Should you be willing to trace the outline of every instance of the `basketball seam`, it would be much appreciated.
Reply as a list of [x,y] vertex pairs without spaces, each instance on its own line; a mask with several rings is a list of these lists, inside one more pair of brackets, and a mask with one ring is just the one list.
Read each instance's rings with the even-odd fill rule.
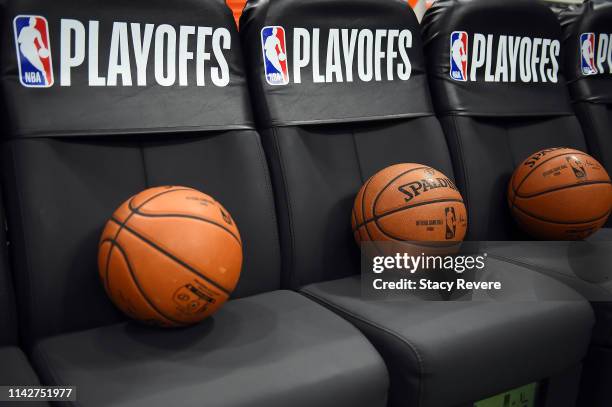
[[438,200],[432,200],[419,203],[411,205],[398,208],[392,210],[379,215],[373,217],[367,220],[356,226],[354,230],[360,227],[372,222],[376,222],[381,219],[399,212],[417,207],[426,205],[431,204],[448,202],[452,202],[465,203],[460,199],[440,199]]
[[576,225],[596,222],[601,220],[609,216],[612,211],[608,210],[604,215],[599,217],[584,221],[571,222],[561,222],[537,216],[523,209],[518,206],[513,207],[518,210],[524,214],[528,216],[541,221],[559,225]]
[[[512,187],[515,194],[516,195],[522,185],[533,172],[544,164],[555,158],[561,157],[565,155],[572,154],[576,155],[589,156],[588,154],[580,152],[574,153],[570,153],[564,152],[566,153],[559,154],[548,158],[535,166],[525,175],[516,188],[515,189],[513,184]],[[564,148],[567,149],[571,149],[569,148]]]
[[[167,250],[164,249],[144,236],[127,225],[123,228],[147,244],[151,246],[167,257],[174,261],[188,270],[199,277],[211,284],[225,293],[229,296],[231,292],[218,283],[207,276],[203,274],[196,269],[174,255]],[[112,217],[111,220],[117,223],[118,221]]]
[[106,239],[114,245],[112,246],[117,248],[122,255],[127,265],[130,276],[142,297],[151,308],[161,316],[165,319],[181,326],[185,326],[187,324],[185,322],[176,320],[173,318],[168,316],[157,307],[145,294],[144,290],[138,281],[132,267],[128,256],[126,252],[123,248],[118,242],[111,239]]
[[109,253],[107,255],[104,274],[104,284],[106,289],[109,294],[110,292],[109,270],[110,256],[110,252],[112,251],[114,244],[112,239],[108,238],[107,238],[103,240],[102,240],[99,245],[99,250],[100,250],[105,242],[110,242]]
[[137,209],[131,211],[137,215],[145,217],[158,218],[184,218],[191,219],[211,224],[220,228],[227,232],[234,238],[242,249],[242,244],[240,238],[229,229],[219,223],[212,220],[197,216],[193,215],[181,214],[170,213],[164,214],[149,214],[138,211]]
[[581,182],[577,184],[567,185],[554,188],[548,190],[535,193],[528,195],[522,195],[515,193],[515,200],[517,198],[528,199],[546,194],[548,193],[555,192],[567,189],[570,189],[587,185],[592,185],[605,184],[612,185],[612,182],[608,181],[584,181],[586,182]]
[[[365,204],[365,199],[367,190],[369,186],[374,178],[374,176],[373,176],[369,178],[364,187],[362,196],[361,197],[361,201],[362,209],[361,207],[362,217],[362,221],[365,221],[366,217]],[[372,237],[369,231],[366,223],[361,223],[366,226],[365,227],[365,231],[367,236],[370,241],[372,241]]]
[[[114,236],[113,241],[117,240],[119,235],[131,217],[133,216],[134,212],[132,209],[132,203],[135,197],[136,196],[132,196],[128,202],[128,207],[131,213],[129,214],[123,222],[118,223],[119,227]],[[169,186],[173,189],[166,190],[154,195],[143,202],[138,208],[142,207],[144,205],[154,199],[158,197],[167,193],[184,190],[191,190],[191,188],[185,188],[175,187]],[[107,264],[106,268],[105,273],[106,282],[108,282],[108,265],[115,245],[111,243],[111,247],[107,256]],[[113,219],[116,223],[118,222],[114,219]]]

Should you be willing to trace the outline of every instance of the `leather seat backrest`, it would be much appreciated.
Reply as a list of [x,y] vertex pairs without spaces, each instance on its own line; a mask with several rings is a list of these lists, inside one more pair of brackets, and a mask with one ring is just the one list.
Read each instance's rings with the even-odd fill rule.
[[[5,11],[1,78],[11,137],[2,144],[10,236],[15,258],[19,303],[29,341],[63,332],[109,324],[123,319],[105,294],[97,274],[98,239],[107,220],[121,203],[144,188],[163,185],[182,185],[199,189],[220,201],[233,216],[241,232],[244,248],[244,262],[240,281],[234,296],[238,297],[280,288],[280,253],[271,184],[260,139],[252,121],[238,35],[232,15],[223,0],[133,1],[110,0],[81,2],[30,0],[9,2]],[[38,68],[30,61],[33,51],[44,56],[43,48],[51,52]],[[24,27],[33,27],[40,35],[32,46],[33,29],[22,35]]]
[[8,258],[8,249],[5,232],[5,228],[6,222],[4,218],[4,210],[0,193],[0,347],[6,345],[11,345],[17,343],[17,317],[15,305],[15,299],[13,285]]
[[612,3],[608,1],[596,1],[590,0],[577,7],[565,10],[559,14],[560,21],[563,28],[563,48],[565,53],[564,64],[571,96],[578,117],[582,126],[590,152],[610,171],[612,171]]
[[350,216],[355,196],[363,183],[377,171],[395,163],[414,162],[433,166],[452,178],[452,165],[442,130],[433,113],[425,73],[418,22],[408,4],[402,0],[257,0],[248,2],[240,22],[249,82],[257,120],[270,164],[276,194],[283,248],[284,268],[289,285],[295,287],[314,282],[344,277],[358,273],[360,268],[359,251],[351,233]]
[[507,186],[514,169],[524,160],[537,151],[552,147],[568,147],[586,151],[584,136],[571,107],[562,65],[561,28],[554,13],[542,2],[530,0],[438,0],[426,14],[422,23],[423,39],[434,105],[447,137],[453,158],[458,185],[467,204],[469,225],[467,240],[502,240],[525,237],[516,230],[506,203]]

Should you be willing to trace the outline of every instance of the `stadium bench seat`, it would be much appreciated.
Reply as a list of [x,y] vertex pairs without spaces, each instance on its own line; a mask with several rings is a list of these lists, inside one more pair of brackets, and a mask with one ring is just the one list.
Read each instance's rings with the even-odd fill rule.
[[[444,135],[431,105],[417,20],[405,1],[398,0],[281,0],[248,2],[240,20],[241,34],[250,90],[263,143],[270,164],[280,225],[283,263],[290,285],[356,324],[385,358],[391,376],[390,405],[412,407],[450,407],[469,403],[526,383],[549,378],[550,401],[556,406],[570,406],[576,396],[579,368],[590,337],[592,313],[587,301],[502,303],[422,301],[417,296],[397,301],[367,301],[362,298],[359,280],[360,256],[352,234],[349,220],[354,198],[362,184],[374,173],[394,163],[413,162],[429,165],[452,177],[454,172]],[[276,35],[285,63],[273,63],[267,60],[265,38]],[[522,274],[530,270],[494,259],[488,266],[500,273]],[[376,59],[368,50],[368,35],[371,47],[398,51],[396,60]],[[542,286],[559,284],[548,278],[542,279]],[[558,289],[571,296],[574,291],[561,285]],[[408,58],[412,73],[405,74]],[[356,44],[351,54],[351,35]],[[386,40],[387,30],[396,30]]]
[[[612,21],[612,4],[606,1],[590,0],[581,5],[565,10],[558,15],[563,29],[563,44],[564,57],[563,61],[568,84],[573,105],[585,135],[588,148],[592,155],[601,162],[608,171],[612,171],[612,60],[610,60],[610,25]],[[583,59],[583,45],[589,46],[592,38],[592,60],[588,58]]]
[[[520,242],[531,239],[518,230],[507,207],[506,190],[513,171],[528,156],[545,148],[564,146],[590,152],[603,161],[607,160],[598,147],[597,142],[605,142],[604,135],[598,135],[578,120],[571,105],[566,83],[567,78],[574,97],[585,94],[593,83],[588,80],[576,80],[579,67],[577,60],[567,63],[567,58],[575,58],[579,43],[578,34],[571,34],[567,19],[565,36],[554,14],[543,3],[519,0],[508,2],[499,0],[481,1],[444,0],[437,2],[425,15],[422,28],[434,104],[450,145],[458,183],[468,206],[470,225],[468,239],[484,241],[506,241],[489,250],[489,254],[521,266],[531,268],[571,286],[593,302],[596,320],[592,341],[595,345],[609,346],[612,340],[612,286],[607,262],[600,252],[610,252],[605,243],[596,243],[611,239],[611,230],[604,228],[589,239],[592,243]],[[547,49],[540,46],[536,57],[517,58],[504,74],[500,61],[512,62],[509,56],[497,57],[504,49],[498,46],[501,36],[506,36],[507,52],[511,52],[510,36],[516,41],[521,38],[549,40]],[[449,40],[454,32],[465,32],[469,39],[465,81],[453,77]],[[573,105],[581,118],[589,109],[600,111],[605,105],[583,101]],[[605,390],[604,382],[609,374],[590,378],[591,395],[596,394],[597,382]],[[603,366],[611,360],[610,356],[599,354],[597,374],[604,372]],[[491,36],[477,51],[474,46],[475,35]],[[596,264],[586,261],[586,254],[597,252],[601,260]],[[583,21],[580,12],[571,11],[574,22]],[[520,71],[520,65],[536,67],[530,73]],[[579,405],[600,405],[580,399]],[[588,1],[583,8],[590,10],[593,6]]]
[[[542,3],[519,0],[514,2],[445,0],[439,2],[426,13],[422,27],[434,104],[450,146],[458,185],[466,201],[470,226],[467,238],[472,240],[493,241],[530,240],[517,227],[507,207],[506,190],[513,171],[525,158],[542,149],[562,146],[587,151],[587,144],[579,122],[572,109],[565,81],[561,44],[562,40],[561,27],[553,12]],[[505,243],[489,252],[494,255],[522,266],[527,266],[560,280],[576,289],[589,299],[608,301],[612,299],[612,286],[606,278],[596,281],[583,278],[584,273],[568,255],[568,245],[532,242],[527,243]],[[502,59],[497,59],[499,38],[510,34],[516,38],[550,40],[548,48],[540,47],[535,59],[526,59],[530,75],[521,72],[521,58],[508,68],[507,75],[497,67]],[[455,31],[465,31],[470,39],[467,63],[467,81],[453,79],[450,62],[449,37]],[[598,302],[596,312],[598,316],[594,341],[611,341],[609,304]],[[481,34],[489,37],[490,45],[482,43],[481,50],[474,50],[472,37]],[[605,228],[597,232],[592,240],[606,240],[612,230]],[[474,52],[482,52],[479,58],[474,57]]]
[[[35,89],[18,83],[38,78],[19,78],[14,43],[7,42],[2,56],[4,104],[8,106],[11,137],[3,142],[2,177],[8,192],[7,207],[22,330],[30,354],[44,384],[77,386],[79,406],[273,406],[344,406],[385,407],[389,380],[381,356],[355,327],[327,309],[297,293],[281,290],[280,250],[272,191],[261,141],[253,126],[243,72],[239,40],[232,15],[222,0],[89,1],[75,8],[73,1],[9,1],[4,12],[4,38],[12,38],[12,18],[35,11],[47,19],[54,67],[49,89]],[[165,331],[126,320],[106,296],[96,269],[98,240],[105,223],[120,204],[145,188],[162,185],[186,185],[210,194],[231,212],[240,230],[244,249],[242,276],[233,298],[222,310],[198,326]],[[134,60],[135,50],[145,55]]]

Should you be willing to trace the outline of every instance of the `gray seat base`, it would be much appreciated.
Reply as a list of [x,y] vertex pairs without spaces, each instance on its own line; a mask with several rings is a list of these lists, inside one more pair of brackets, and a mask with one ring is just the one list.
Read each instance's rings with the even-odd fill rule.
[[37,385],[40,383],[38,378],[31,366],[25,354],[18,347],[12,346],[0,347],[0,385],[4,386],[15,385]]
[[612,347],[612,269],[609,264],[612,260],[612,228],[602,228],[585,242],[493,242],[487,249],[489,255],[531,269],[560,281],[571,287],[592,302],[596,317],[596,323],[593,333],[592,343],[601,346]]
[[[17,346],[0,347],[0,385],[5,386],[36,386],[40,384],[39,378],[31,366],[25,354]],[[37,407],[48,406],[47,402],[38,401],[40,402],[15,403],[11,402],[0,402],[0,406],[7,406],[23,404],[32,407]]]
[[[309,285],[303,288],[302,292],[353,322],[377,348],[387,363],[391,379],[390,401],[393,406],[436,407],[449,407],[477,401],[502,391],[551,376],[580,363],[587,350],[593,322],[592,309],[573,290],[545,276],[538,277],[546,290],[555,285],[557,290],[566,290],[568,299],[573,295],[576,300],[558,301],[511,301],[507,302],[463,301],[448,302],[420,300],[416,298],[388,301],[370,301],[362,299],[359,275],[342,279]],[[522,273],[537,274],[529,270],[504,262],[493,265],[502,272],[517,276]]]
[[58,336],[40,341],[34,350],[34,360],[44,380],[52,384],[68,384],[78,386],[79,406],[170,406],[227,407],[250,406],[282,407],[342,406],[385,407],[387,402],[388,377],[385,365],[378,353],[359,331],[334,313],[297,293],[285,291],[276,291],[229,302],[215,315],[197,326],[176,330],[159,330],[131,322]]

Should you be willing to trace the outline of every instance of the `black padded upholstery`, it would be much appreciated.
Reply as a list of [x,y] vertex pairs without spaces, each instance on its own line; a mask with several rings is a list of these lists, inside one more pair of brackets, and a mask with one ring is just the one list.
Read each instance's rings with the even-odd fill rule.
[[[77,385],[79,406],[166,406],[171,404],[233,407],[303,405],[385,407],[389,382],[383,360],[357,329],[328,310],[294,292],[280,291],[281,257],[273,194],[261,141],[252,124],[235,22],[224,1],[91,1],[74,12],[76,23],[60,19],[62,13],[75,8],[71,2],[9,2],[4,35],[11,35],[12,14],[28,14],[33,4],[49,23],[51,40],[59,40],[66,24],[83,25],[92,37],[90,18],[99,20],[99,55],[108,55],[111,30],[145,30],[137,22],[151,23],[153,40],[144,74],[131,65],[132,85],[128,85],[125,70],[114,87],[93,86],[88,64],[73,68],[71,87],[61,85],[60,44],[53,42],[54,73],[58,82],[44,90],[20,86],[14,43],[3,50],[2,96],[12,102],[7,114],[11,132],[2,145],[2,176],[8,196],[7,205],[21,320],[29,352],[46,385]],[[240,281],[232,299],[217,315],[196,327],[166,331],[141,326],[118,313],[104,293],[96,267],[98,239],[106,221],[121,203],[144,188],[163,185],[184,185],[198,189],[218,199],[236,220],[243,241],[244,260]],[[186,63],[185,78],[178,67],[176,80],[186,80],[188,84],[162,85],[170,75],[165,54],[171,47],[155,41],[171,41],[173,30]],[[50,108],[58,117],[30,117],[42,101],[66,104]],[[213,84],[210,79],[222,71],[229,76],[226,84]],[[110,78],[105,59],[97,75]],[[147,85],[134,86],[137,77],[146,74]],[[198,84],[194,78],[203,73],[207,84]],[[78,45],[77,29],[67,32]],[[204,64],[189,59],[184,47]],[[94,110],[75,114],[75,109]],[[156,64],[165,64],[161,74]]]
[[[31,366],[26,356],[18,346],[18,332],[14,293],[8,259],[8,248],[5,233],[5,227],[4,210],[0,197],[0,217],[2,224],[0,228],[0,362],[0,385],[4,386],[35,385],[40,383],[37,375]],[[41,406],[47,404],[42,402],[32,404]],[[0,402],[0,405],[8,405],[8,402]]]
[[[545,4],[526,0],[507,2],[500,0],[446,0],[437,2],[425,15],[422,27],[434,104],[450,145],[456,171],[457,183],[467,202],[470,222],[467,239],[476,240],[506,240],[514,238],[524,238],[516,228],[505,202],[507,184],[515,167],[530,155],[544,148],[567,147],[585,151],[587,147],[580,125],[571,108],[562,63],[561,30],[555,15]],[[468,37],[467,70],[470,76],[466,82],[451,79],[449,40],[453,32],[466,32]],[[475,51],[476,38],[480,35],[488,41]],[[549,47],[543,48],[543,40],[547,41]],[[476,62],[482,56],[482,67]]]
[[[564,303],[527,302],[518,306],[514,303],[471,302],[462,304],[447,302],[428,302],[408,295],[404,301],[367,301],[362,297],[359,279],[359,250],[352,237],[349,219],[355,195],[365,180],[378,171],[394,163],[415,162],[430,165],[453,177],[452,163],[442,130],[432,111],[429,96],[402,105],[404,112],[398,112],[395,93],[371,95],[376,108],[351,121],[341,116],[332,121],[329,115],[347,107],[335,108],[339,102],[348,105],[366,102],[358,96],[371,85],[357,78],[352,82],[316,82],[310,64],[298,84],[292,76],[298,28],[314,33],[319,27],[320,65],[329,67],[326,48],[333,29],[391,29],[398,25],[413,32],[413,42],[409,52],[413,66],[422,67],[422,55],[416,19],[406,3],[398,0],[321,0],[310,2],[295,0],[262,0],[250,2],[242,16],[240,24],[253,102],[261,112],[274,112],[257,117],[270,166],[277,202],[284,270],[291,286],[348,319],[361,329],[384,357],[390,372],[390,406],[451,407],[477,401],[500,391],[544,378],[579,364],[588,344],[592,322],[592,309],[572,290],[541,275],[545,285],[554,285],[575,300]],[[262,31],[264,27],[282,26],[286,41],[288,84],[270,84],[262,67]],[[422,71],[416,70],[415,83],[409,86],[395,79],[395,87],[406,89],[412,99],[422,98]],[[306,91],[322,96],[299,111],[278,101],[297,99]],[[500,273],[534,273],[524,268],[497,261],[489,266]],[[397,115],[386,119],[377,114],[386,104]],[[546,345],[560,337],[567,339],[563,347],[553,348]],[[502,371],[493,365],[513,366],[520,360],[530,363]],[[519,327],[524,330],[526,341],[517,342],[514,334]],[[335,88],[346,98],[338,99],[327,97]],[[355,98],[350,97],[350,88],[355,88]],[[298,112],[304,115],[299,120],[293,120]]]
[[[612,168],[612,60],[610,54],[612,47],[609,27],[612,22],[612,4],[606,1],[594,0],[589,0],[580,5],[560,12],[559,17],[563,30],[563,45],[565,53],[564,63],[567,74],[568,85],[576,113],[584,132],[590,153],[610,172]],[[583,58],[583,47],[585,43],[592,44],[592,58]],[[612,221],[608,221],[608,227],[612,225]]]
[[[494,71],[502,49],[499,45],[502,36],[544,38],[561,43],[562,35],[558,20],[545,4],[529,1],[448,0],[437,2],[423,19],[423,31],[428,68],[435,73],[429,77],[434,91],[433,100],[450,145],[458,184],[466,200],[470,222],[468,238],[475,240],[531,240],[515,226],[506,202],[507,185],[515,167],[531,154],[542,149],[560,146],[589,151],[580,123],[572,111],[568,92],[565,85],[565,76],[568,69],[563,63],[563,48],[557,54],[557,82],[486,81],[482,72],[476,81],[457,82],[449,79],[449,39],[454,31],[467,31],[471,39],[477,33],[484,33],[494,39],[491,48],[494,52],[487,51]],[[490,253],[524,266],[533,268],[563,281],[592,298],[605,301],[612,299],[612,293],[606,283],[598,284],[584,280],[564,251],[549,245],[530,244],[521,246],[506,245],[502,248],[491,249]],[[608,306],[597,309],[598,319],[595,339],[600,340],[609,330]],[[487,102],[475,98],[466,88],[476,93],[484,87],[491,92]],[[521,98],[505,90],[527,86],[531,93]],[[603,229],[592,237],[593,240],[609,239],[610,229]],[[530,111],[524,111],[523,104],[539,101]],[[453,98],[454,88],[464,91],[459,98]],[[468,63],[473,62],[473,50],[467,53]],[[565,106],[557,112],[549,110],[551,106]],[[496,108],[485,115],[479,108]],[[550,60],[543,69],[555,69]],[[526,60],[538,67],[539,61]],[[486,16],[486,22],[481,22],[482,16]]]
[[25,354],[17,346],[6,346],[0,348],[0,357],[2,361],[2,366],[0,369],[0,385],[5,386],[32,386],[39,385],[40,383],[38,376],[31,366]]
[[16,344],[18,340],[17,323],[17,315],[15,305],[15,299],[12,278],[9,267],[8,250],[5,231],[6,223],[4,216],[4,210],[2,202],[2,196],[0,195],[0,231],[0,346]]
[[[279,221],[281,225],[281,240],[283,244],[284,266],[292,287],[300,287],[307,284],[355,274],[359,269],[359,250],[350,231],[350,216],[356,192],[370,176],[391,164],[405,162],[417,162],[432,166],[452,177],[452,171],[448,149],[439,124],[433,116],[406,120],[358,124],[344,124],[273,128],[262,130],[262,136],[271,166],[278,201]],[[430,141],[428,147],[424,149],[421,140],[425,135]]]
[[[334,310],[360,328],[380,351],[387,362],[391,376],[391,403],[398,406],[455,406],[467,404],[526,383],[541,380],[581,362],[588,343],[591,323],[589,306],[574,292],[557,282],[557,294],[575,299],[564,302],[547,301],[469,302],[425,301],[414,295],[403,301],[363,301],[361,294],[361,284],[357,275],[349,278],[305,286],[302,292]],[[489,265],[500,275],[507,275],[509,279],[533,278],[535,288],[551,290],[551,280],[522,267],[499,261]],[[569,407],[573,401],[567,400]]]
[[165,332],[132,324],[118,324],[59,336],[40,341],[34,353],[36,364],[44,380],[79,384],[79,405],[92,406],[166,406],[170,405],[227,407],[268,406],[279,407],[288,406],[386,406],[387,375],[385,366],[365,338],[355,334],[355,328],[326,309],[293,292],[277,291],[229,302],[219,313],[197,326],[183,330]]
[[498,118],[447,114],[439,117],[451,148],[457,183],[463,195],[468,209],[469,226],[466,240],[492,240],[529,239],[516,225],[508,209],[506,194],[508,182],[517,166],[533,153],[552,146],[565,146],[585,151],[586,146],[580,125],[575,116],[555,116],[539,118],[532,117]]
[[[103,226],[118,205],[130,196],[148,187],[170,184],[181,184],[205,191],[223,203],[239,225],[245,243],[244,268],[235,297],[249,295],[278,288],[280,272],[279,250],[273,203],[264,156],[257,133],[250,131],[211,132],[182,137],[162,136],[113,139],[84,137],[17,139],[4,143],[4,161],[7,187],[13,192],[7,201],[11,215],[11,236],[15,251],[20,305],[25,330],[30,341],[46,336],[118,322],[123,319],[106,296],[97,276],[97,243]],[[249,206],[242,205],[243,195],[249,197]],[[252,181],[244,182],[244,174],[250,174]],[[236,195],[234,186],[239,184],[241,193]],[[81,304],[93,304],[94,312]]]

